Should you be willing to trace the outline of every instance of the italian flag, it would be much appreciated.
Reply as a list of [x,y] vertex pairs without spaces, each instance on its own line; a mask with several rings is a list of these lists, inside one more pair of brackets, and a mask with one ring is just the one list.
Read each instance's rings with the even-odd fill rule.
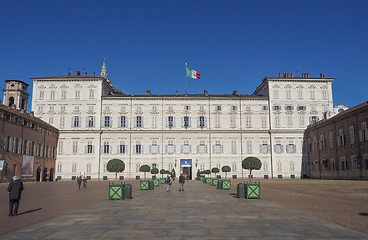
[[187,67],[186,66],[187,77],[196,78],[200,79],[200,73],[191,69]]

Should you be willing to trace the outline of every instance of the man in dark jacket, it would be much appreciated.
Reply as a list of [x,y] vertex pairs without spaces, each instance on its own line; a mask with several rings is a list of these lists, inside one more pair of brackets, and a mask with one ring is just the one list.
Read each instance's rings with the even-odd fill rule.
[[[15,177],[14,175],[13,180],[9,185],[7,190],[9,193],[9,216],[17,216],[18,214],[19,201],[21,197],[21,193],[23,190],[23,184],[16,175]],[[14,213],[13,210],[13,206],[14,208]]]

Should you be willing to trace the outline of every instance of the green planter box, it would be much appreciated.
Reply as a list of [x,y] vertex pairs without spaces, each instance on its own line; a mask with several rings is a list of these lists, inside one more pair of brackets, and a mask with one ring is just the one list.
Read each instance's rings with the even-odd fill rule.
[[226,190],[230,190],[231,188],[231,181],[229,180],[223,180],[222,183],[222,189]]
[[210,178],[206,178],[206,183],[211,184],[211,180],[213,179]]
[[249,199],[260,199],[260,184],[246,184],[246,198]]
[[165,184],[166,182],[166,178],[161,178],[160,181],[161,184]]
[[207,178],[205,176],[202,181],[204,183],[208,182],[207,181]]
[[200,181],[204,182],[203,181],[204,177],[200,177]]
[[214,186],[217,186],[218,182],[218,179],[216,178],[214,178],[212,182],[213,187]]
[[147,179],[147,181],[145,180],[141,180],[140,183],[140,190],[149,190],[149,182]]
[[121,184],[114,184],[110,185],[109,183],[109,191],[108,196],[109,194],[109,200],[122,200],[123,198],[123,185]]
[[154,186],[159,186],[160,184],[160,180],[158,179],[153,179]]

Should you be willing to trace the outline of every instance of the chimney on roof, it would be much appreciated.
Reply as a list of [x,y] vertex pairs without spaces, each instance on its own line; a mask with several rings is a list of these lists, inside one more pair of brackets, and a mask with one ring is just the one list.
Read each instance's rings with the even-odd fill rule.
[[304,73],[302,73],[302,78],[305,78],[306,76],[306,74]]
[[178,97],[178,90],[176,90],[176,94]]
[[309,78],[309,73],[306,73],[306,77]]
[[207,96],[208,96],[208,91],[206,90],[204,90],[204,95]]
[[280,71],[279,73],[279,77],[281,78],[282,77],[282,73]]
[[320,78],[325,78],[325,74],[321,73],[320,76]]
[[68,72],[68,76],[72,75],[70,74],[72,73]]
[[232,96],[233,95],[238,95],[238,94],[237,90],[233,90]]
[[150,96],[151,95],[151,91],[149,90],[147,90],[146,93],[147,96]]
[[87,72],[84,72],[84,76],[86,77],[87,76]]
[[95,77],[95,72],[94,73],[93,71],[92,76]]
[[294,73],[291,73],[291,78],[294,78]]
[[78,76],[80,75],[80,71],[77,70],[76,73],[77,77]]
[[30,113],[31,118],[32,117],[34,117],[34,112],[32,110]]

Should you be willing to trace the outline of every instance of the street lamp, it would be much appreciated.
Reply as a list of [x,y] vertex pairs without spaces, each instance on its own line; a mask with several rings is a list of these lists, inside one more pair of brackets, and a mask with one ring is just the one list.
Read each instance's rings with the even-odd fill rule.
[[176,169],[177,165],[177,159],[175,159],[175,165],[174,163]]
[[198,159],[196,159],[195,167],[196,166],[197,168],[198,164]]

